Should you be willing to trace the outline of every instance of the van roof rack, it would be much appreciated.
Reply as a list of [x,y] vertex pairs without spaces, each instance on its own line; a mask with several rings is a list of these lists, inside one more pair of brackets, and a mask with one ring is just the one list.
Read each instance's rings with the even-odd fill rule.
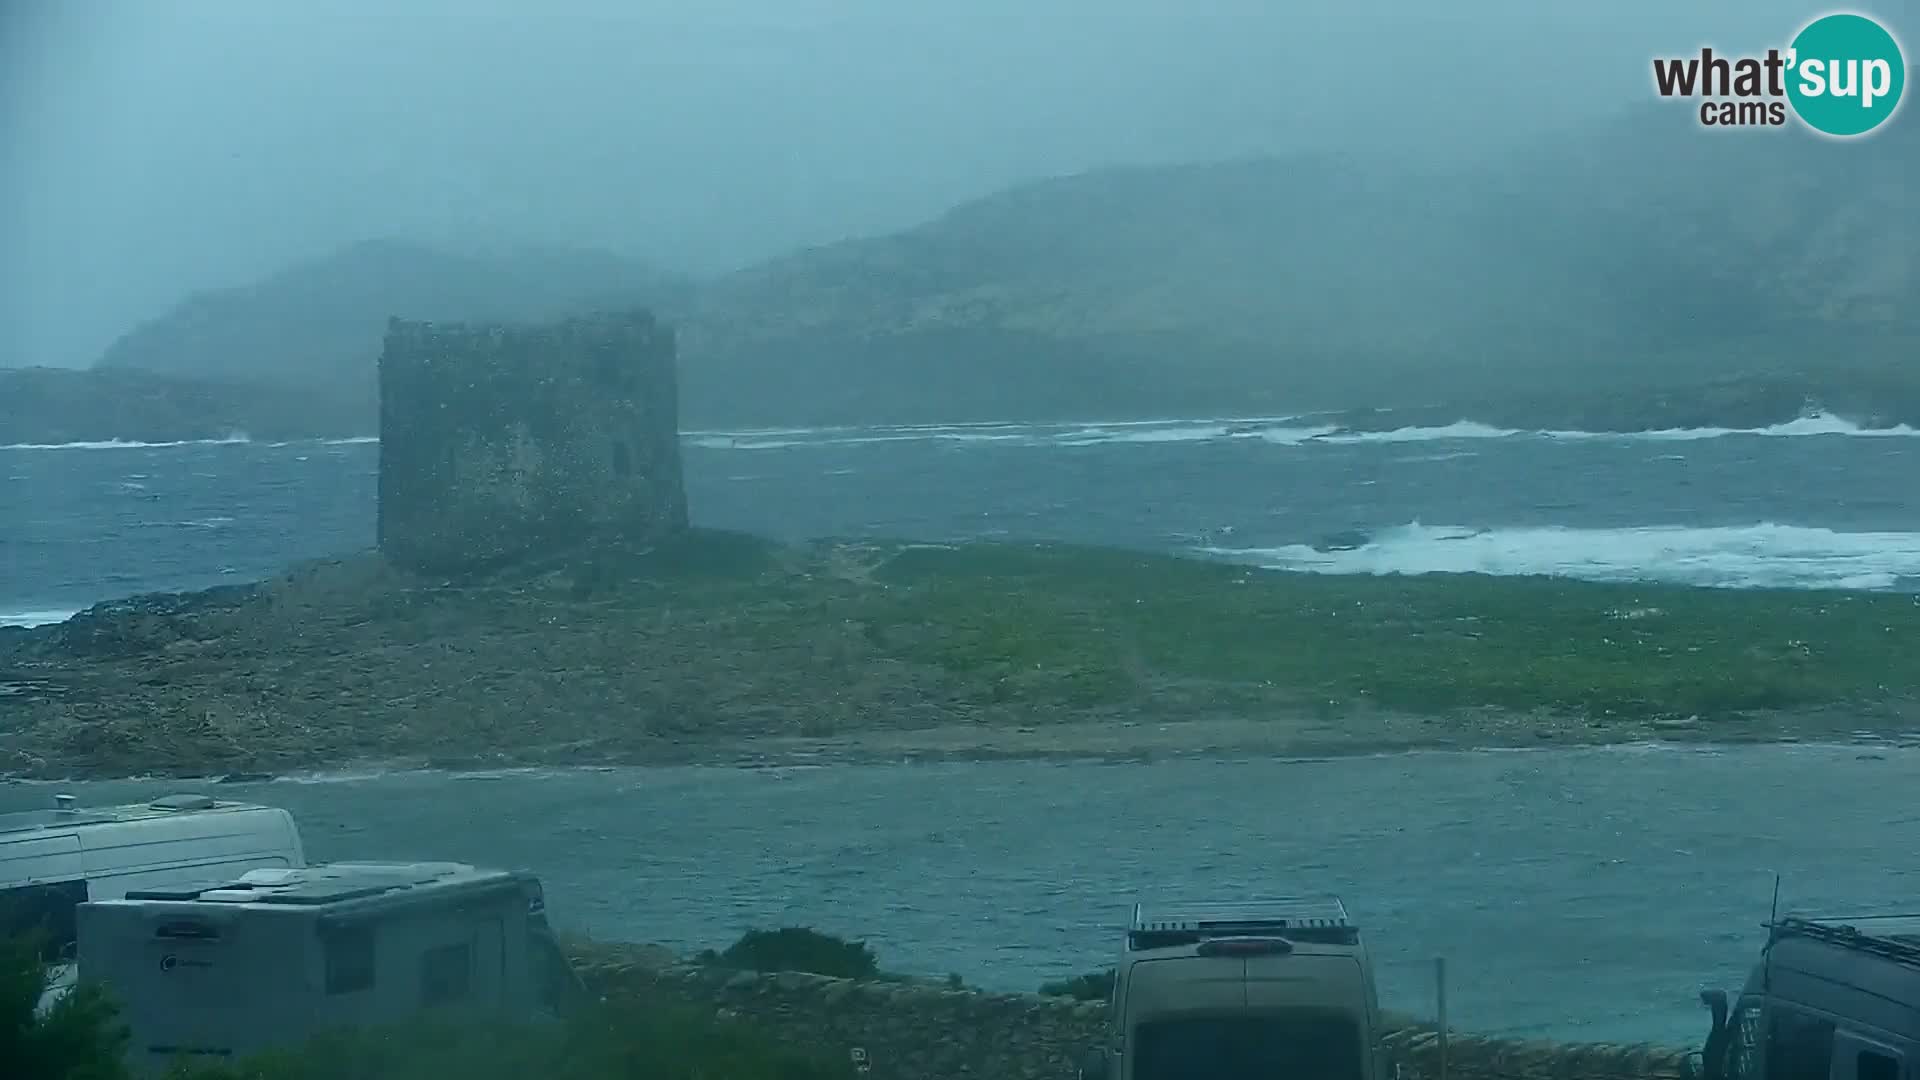
[[1343,902],[1335,895],[1274,898],[1270,900],[1208,903],[1136,904],[1128,935],[1129,951],[1186,946],[1213,939],[1254,936],[1275,936],[1298,942],[1351,946],[1358,944],[1358,929],[1350,920]]
[[[1920,913],[1891,913],[1886,914],[1832,917],[1784,916],[1764,925],[1769,932],[1769,945],[1783,937],[1796,936],[1865,952],[1920,968]],[[1870,924],[1877,920],[1898,921],[1898,927],[1873,928]]]

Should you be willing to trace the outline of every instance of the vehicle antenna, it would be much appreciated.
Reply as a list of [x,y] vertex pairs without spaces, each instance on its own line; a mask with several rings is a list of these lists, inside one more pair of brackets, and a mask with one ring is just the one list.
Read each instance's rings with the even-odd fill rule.
[[1763,951],[1762,972],[1762,993],[1770,996],[1771,984],[1771,950],[1776,936],[1779,917],[1779,897],[1781,881],[1781,875],[1776,871],[1769,922],[1767,945]]

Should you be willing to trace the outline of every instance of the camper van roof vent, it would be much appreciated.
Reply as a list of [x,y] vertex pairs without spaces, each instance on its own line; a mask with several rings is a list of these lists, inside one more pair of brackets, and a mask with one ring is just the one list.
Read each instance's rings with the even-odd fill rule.
[[188,811],[212,809],[217,803],[211,796],[202,794],[182,793],[158,797],[148,804],[151,809],[167,811]]
[[1341,900],[1333,895],[1225,903],[1189,903],[1160,906],[1137,904],[1128,936],[1128,949],[1137,950],[1195,945],[1204,940],[1267,935],[1299,942],[1356,946],[1359,936]]
[[1920,966],[1920,915],[1896,915],[1855,916],[1842,918],[1787,916],[1767,925],[1772,943],[1783,937],[1796,936],[1841,946],[1884,957],[1907,965]]
[[239,878],[176,888],[128,891],[128,900],[193,900],[214,903],[241,903],[298,906],[320,906],[381,895],[465,877],[494,875],[464,864],[445,863],[336,863],[297,868],[265,868],[246,871]]

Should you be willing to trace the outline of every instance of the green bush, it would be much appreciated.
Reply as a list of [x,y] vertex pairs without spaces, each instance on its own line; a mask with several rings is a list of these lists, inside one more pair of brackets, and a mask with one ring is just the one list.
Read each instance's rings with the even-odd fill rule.
[[877,958],[865,943],[848,941],[807,928],[790,927],[769,931],[750,931],[721,953],[706,952],[701,955],[702,960],[729,967],[768,972],[790,971],[853,979],[872,979],[878,976]]
[[1112,968],[1104,971],[1084,974],[1067,979],[1043,983],[1038,992],[1045,995],[1070,997],[1080,1000],[1104,1001],[1111,998],[1115,982],[1115,974]]
[[37,1015],[37,1004],[47,986],[50,974],[37,938],[0,939],[0,1063],[5,1063],[7,1080],[122,1080],[128,1075],[123,1061],[128,1035],[111,1000],[95,987],[81,985],[65,996],[44,1015]]
[[682,1003],[643,997],[621,997],[587,1007],[564,1024],[520,1025],[472,1022],[453,1017],[417,1020],[401,1026],[326,1035],[297,1048],[260,1055],[238,1063],[177,1067],[168,1080],[420,1080],[443,1077],[464,1080],[629,1080],[841,1080],[852,1072],[825,1053],[783,1042],[747,1024],[724,1021]]
[[[563,1021],[515,1024],[448,1014],[422,1016],[392,1027],[326,1034],[294,1048],[266,1053],[235,1062],[181,1062],[168,1073],[169,1080],[424,1080],[443,1077],[465,1080],[629,1080],[851,1080],[851,1068],[829,1053],[775,1038],[748,1023],[717,1020],[710,1012],[654,995],[625,995],[585,1005]],[[35,1011],[50,974],[37,939],[0,939],[0,1073],[8,1080],[131,1080],[125,1062],[128,1034],[109,995],[97,987],[81,984],[42,1016]]]

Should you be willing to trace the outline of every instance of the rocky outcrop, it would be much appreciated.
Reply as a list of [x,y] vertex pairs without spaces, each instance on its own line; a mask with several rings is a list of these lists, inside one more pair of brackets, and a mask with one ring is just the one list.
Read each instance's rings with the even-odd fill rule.
[[532,554],[598,544],[641,546],[685,530],[687,519],[679,445],[674,334],[644,312],[525,327],[446,325],[391,320],[379,368],[381,407],[377,534],[380,550],[397,566],[421,572],[458,574],[485,570]]
[[[589,989],[601,995],[660,994],[754,1024],[796,1044],[815,1045],[852,1056],[861,1050],[874,1080],[941,1080],[958,1077],[1064,1080],[1072,1076],[1083,1053],[1106,1038],[1107,1005],[1032,994],[991,993],[911,982],[845,980],[799,973],[762,974],[667,961],[659,952],[596,947],[576,951],[576,966]],[[1446,1041],[1447,1080],[1684,1080],[1694,1075],[1688,1050],[1646,1045],[1571,1044],[1454,1034]],[[1441,1075],[1439,1038],[1432,1028],[1407,1018],[1396,1018],[1386,1042],[1411,1080],[1436,1080]]]

